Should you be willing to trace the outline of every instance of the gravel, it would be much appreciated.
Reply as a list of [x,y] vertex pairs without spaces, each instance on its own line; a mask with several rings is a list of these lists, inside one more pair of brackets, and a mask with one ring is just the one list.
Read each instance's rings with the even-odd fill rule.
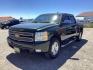
[[93,28],[85,28],[84,31],[83,37],[81,41],[79,42],[74,42],[70,44],[64,48],[61,49],[61,52],[59,57],[55,59],[51,60],[52,59],[48,59],[42,56],[44,55],[41,54],[31,54],[25,53],[19,54],[15,54],[13,49],[8,46],[7,42],[8,30],[0,30],[0,70],[93,70]]

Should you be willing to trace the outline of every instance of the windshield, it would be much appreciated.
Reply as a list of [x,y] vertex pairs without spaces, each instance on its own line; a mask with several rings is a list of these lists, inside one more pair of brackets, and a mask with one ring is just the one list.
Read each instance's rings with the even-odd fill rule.
[[44,14],[39,16],[32,22],[35,23],[58,23],[58,15],[56,14]]

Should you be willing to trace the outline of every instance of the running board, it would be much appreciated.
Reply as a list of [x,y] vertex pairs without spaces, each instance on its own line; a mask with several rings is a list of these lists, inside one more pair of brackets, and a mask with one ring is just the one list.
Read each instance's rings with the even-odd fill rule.
[[76,40],[71,40],[73,41],[70,41],[66,44],[65,45],[61,45],[61,47],[64,47],[71,43],[75,41]]

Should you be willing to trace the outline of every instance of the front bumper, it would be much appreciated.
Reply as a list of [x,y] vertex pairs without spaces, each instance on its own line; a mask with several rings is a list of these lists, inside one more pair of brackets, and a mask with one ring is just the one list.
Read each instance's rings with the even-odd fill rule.
[[25,42],[21,42],[13,40],[8,37],[7,40],[10,47],[14,48],[15,47],[21,49],[25,49],[30,51],[31,50],[32,51],[41,50],[41,52],[48,52],[49,46],[49,42],[46,42],[38,44],[33,44]]

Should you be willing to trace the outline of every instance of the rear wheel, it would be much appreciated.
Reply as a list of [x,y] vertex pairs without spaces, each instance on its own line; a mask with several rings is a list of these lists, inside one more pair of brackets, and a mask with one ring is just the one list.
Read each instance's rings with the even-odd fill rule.
[[58,39],[54,38],[53,38],[50,43],[49,51],[45,54],[50,58],[52,58],[52,59],[57,57],[60,51],[61,45],[60,41]]
[[77,37],[76,35],[76,41],[80,41],[82,38],[82,33],[81,31]]

